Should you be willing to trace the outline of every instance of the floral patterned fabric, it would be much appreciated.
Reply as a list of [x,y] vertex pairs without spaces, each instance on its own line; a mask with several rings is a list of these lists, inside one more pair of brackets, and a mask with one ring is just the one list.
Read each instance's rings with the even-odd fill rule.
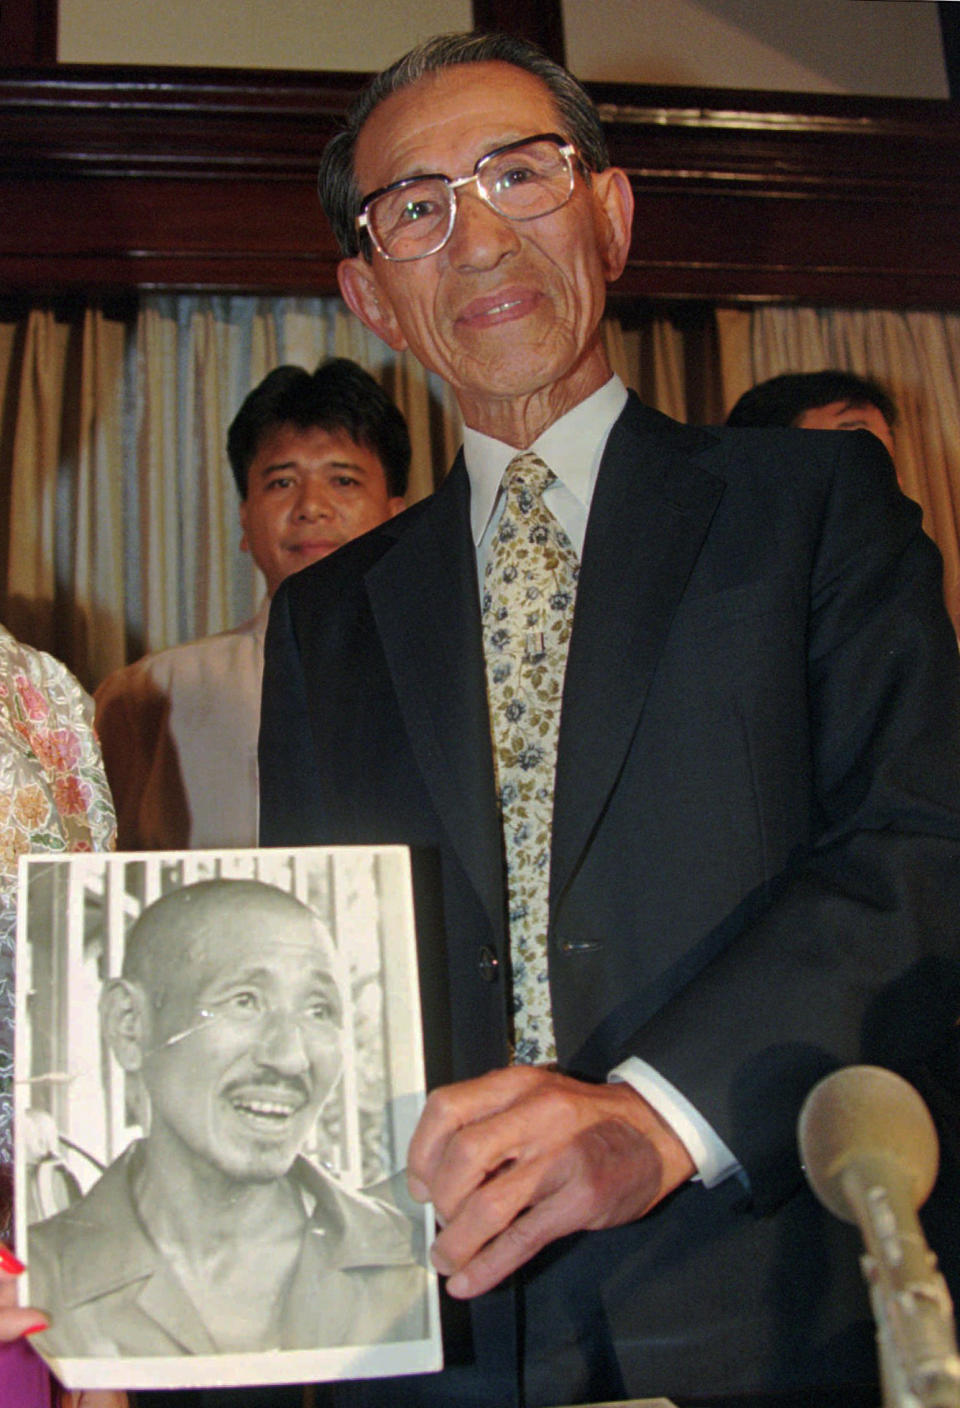
[[504,476],[505,503],[485,571],[482,611],[484,650],[496,779],[503,827],[509,908],[514,1060],[531,1064],[556,1060],[548,974],[547,932],[554,781],[563,684],[579,570],[577,552],[541,497],[555,476],[537,455],[527,451],[510,461]]
[[19,856],[31,852],[91,851],[112,848],[115,837],[115,818],[98,746],[92,727],[93,703],[67,669],[48,655],[20,644],[0,625],[0,1164],[11,1160],[11,1099],[14,947],[16,915],[16,892]]

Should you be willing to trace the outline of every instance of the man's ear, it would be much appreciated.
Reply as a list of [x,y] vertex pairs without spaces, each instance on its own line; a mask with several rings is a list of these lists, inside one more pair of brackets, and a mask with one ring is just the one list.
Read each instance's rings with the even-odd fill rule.
[[107,984],[100,998],[101,1030],[121,1067],[127,1072],[136,1072],[142,1068],[146,1048],[147,1002],[145,993],[139,985],[118,977]]
[[390,301],[382,289],[372,265],[365,260],[361,254],[341,261],[337,269],[338,282],[343,297],[348,306],[363,323],[395,351],[401,351],[408,345],[401,331]]
[[633,193],[627,174],[620,168],[610,167],[590,178],[597,206],[597,222],[599,247],[607,281],[613,283],[623,271],[629,253],[634,205]]

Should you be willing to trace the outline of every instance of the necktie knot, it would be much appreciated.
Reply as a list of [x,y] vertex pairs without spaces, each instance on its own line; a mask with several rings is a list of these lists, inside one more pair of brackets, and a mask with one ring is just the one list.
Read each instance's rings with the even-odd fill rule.
[[543,499],[544,492],[557,479],[552,470],[533,451],[525,451],[512,458],[502,478],[503,508],[488,564],[486,581],[489,588],[494,574],[502,569],[515,575],[520,570],[527,580],[533,574],[545,582],[556,575],[558,553],[570,556],[575,576],[578,571],[574,552],[567,536]]
[[509,463],[504,473],[502,484],[505,495],[514,497],[521,512],[530,513],[534,498],[539,498],[556,477],[547,465],[533,452],[528,450],[516,455]]

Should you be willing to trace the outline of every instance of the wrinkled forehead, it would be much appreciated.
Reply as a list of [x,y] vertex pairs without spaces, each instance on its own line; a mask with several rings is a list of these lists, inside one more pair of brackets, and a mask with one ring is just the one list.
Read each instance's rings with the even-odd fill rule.
[[336,960],[331,939],[314,914],[299,902],[277,890],[225,883],[224,888],[169,907],[147,918],[149,927],[141,940],[142,953],[137,964],[138,976],[155,995],[197,992],[231,973],[254,968],[285,982],[299,974],[322,976],[335,981]]
[[355,166],[358,186],[362,194],[409,175],[438,172],[454,176],[467,173],[478,159],[494,148],[544,131],[561,130],[561,119],[549,89],[538,76],[508,63],[497,61],[455,66],[427,74],[409,86],[385,98],[370,114],[357,139]]

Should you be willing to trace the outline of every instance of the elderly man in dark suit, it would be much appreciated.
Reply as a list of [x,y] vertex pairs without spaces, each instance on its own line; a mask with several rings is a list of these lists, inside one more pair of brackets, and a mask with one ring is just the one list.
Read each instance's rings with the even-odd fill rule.
[[606,289],[627,261],[633,202],[627,175],[608,164],[598,117],[579,85],[534,49],[501,36],[451,36],[425,44],[373,81],[324,158],[320,190],[345,253],[339,283],[349,306],[394,349],[408,348],[454,387],[466,426],[464,449],[437,495],[282,585],[270,614],[261,737],[263,841],[403,842],[438,860],[444,937],[430,926],[430,891],[421,889],[421,969],[431,994],[446,999],[427,1028],[443,1083],[432,1093],[409,1153],[410,1191],[435,1203],[443,1226],[432,1255],[448,1282],[447,1370],[375,1393],[342,1387],[342,1401],[505,1408],[667,1393],[681,1402],[844,1395],[875,1373],[868,1312],[849,1229],[832,1224],[803,1187],[793,1131],[804,1093],[826,1070],[865,1058],[917,1071],[947,1037],[960,1009],[957,929],[960,895],[960,690],[955,645],[939,600],[939,559],[875,437],[687,429],[642,406],[611,373],[599,333]]

